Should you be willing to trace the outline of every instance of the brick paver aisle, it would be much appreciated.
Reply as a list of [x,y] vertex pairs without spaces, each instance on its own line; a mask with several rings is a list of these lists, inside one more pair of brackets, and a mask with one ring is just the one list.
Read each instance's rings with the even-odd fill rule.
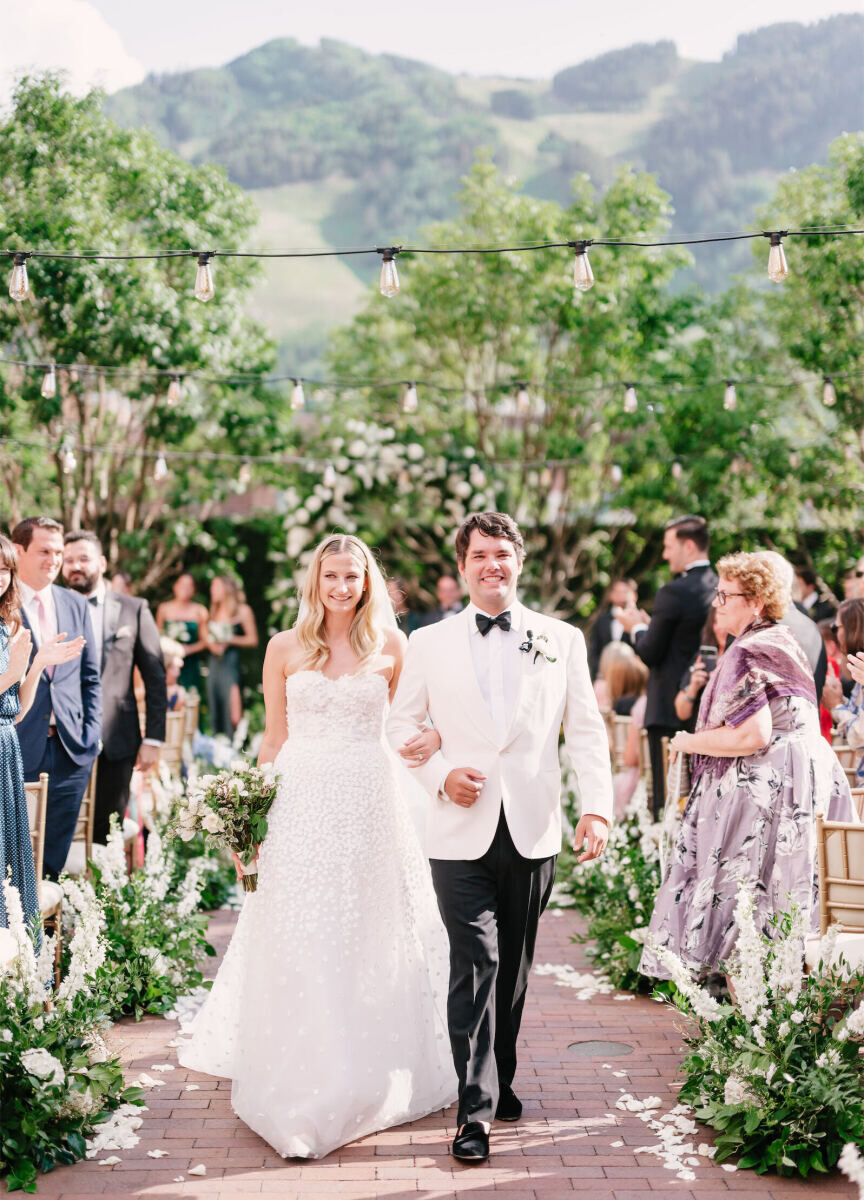
[[[177,1036],[177,1024],[157,1018],[119,1024],[111,1037],[135,1075],[157,1064],[174,1063],[175,1071],[159,1075],[167,1085],[148,1092],[140,1143],[134,1149],[116,1152],[123,1162],[112,1167],[89,1161],[55,1171],[39,1180],[40,1195],[78,1200],[98,1194],[113,1197],[232,1197],[252,1193],[281,1197],[448,1197],[503,1192],[508,1200],[555,1200],[556,1196],[642,1200],[782,1200],[855,1196],[855,1191],[840,1175],[806,1181],[759,1177],[748,1171],[729,1173],[706,1159],[695,1169],[696,1181],[681,1181],[655,1157],[632,1152],[658,1140],[636,1115],[614,1109],[621,1088],[637,1097],[660,1096],[665,1111],[675,1103],[674,1077],[681,1051],[673,1013],[650,999],[618,999],[610,995],[579,1001],[573,990],[558,985],[553,976],[532,977],[516,1090],[525,1103],[523,1119],[515,1126],[495,1125],[490,1162],[478,1167],[460,1166],[446,1149],[454,1131],[454,1110],[361,1140],[319,1162],[284,1161],[231,1113],[229,1084],[177,1068],[176,1051],[166,1044]],[[569,941],[578,924],[571,913],[543,918],[536,962],[586,967],[582,949]],[[585,1039],[619,1041],[634,1047],[627,1057],[577,1058],[567,1045]],[[221,951],[233,926],[233,914],[218,913],[211,924],[211,938]],[[147,1150],[169,1149],[169,1157],[149,1159]],[[204,1178],[186,1174],[199,1163],[207,1167]],[[187,1082],[197,1082],[200,1090],[184,1091]]]

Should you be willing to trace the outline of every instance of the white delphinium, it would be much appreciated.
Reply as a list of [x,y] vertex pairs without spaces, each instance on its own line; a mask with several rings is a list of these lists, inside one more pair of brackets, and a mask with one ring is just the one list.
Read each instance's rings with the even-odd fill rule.
[[758,1098],[749,1086],[746,1081],[733,1074],[726,1079],[724,1087],[724,1103],[728,1105],[738,1105],[742,1104],[756,1106],[759,1102]]
[[856,1146],[851,1143],[846,1143],[841,1151],[837,1165],[852,1183],[857,1185],[859,1192],[859,1200],[864,1200],[864,1159]]
[[148,880],[151,893],[154,900],[159,901],[164,900],[170,884],[170,872],[167,868],[161,839],[157,833],[153,832],[148,838],[145,855],[144,872]]
[[197,909],[207,872],[207,859],[202,857],[196,859],[189,863],[186,875],[179,890],[179,895],[176,905],[176,913],[179,918],[184,918],[189,916]]
[[764,1027],[768,1020],[767,1004],[768,1000],[764,971],[764,942],[755,926],[753,901],[744,884],[740,884],[735,909],[735,919],[738,931],[733,960],[729,973],[737,1003],[743,1015],[751,1026],[755,1040],[761,1046],[765,1045]]
[[730,1005],[722,1005],[706,991],[695,983],[690,972],[680,958],[668,948],[655,946],[648,940],[646,944],[657,958],[669,971],[676,988],[684,995],[697,1017],[706,1021],[713,1022],[725,1019],[732,1015],[734,1011]]
[[791,926],[787,936],[774,942],[772,946],[772,955],[768,970],[767,983],[775,1001],[783,999],[794,1005],[799,998],[805,977],[804,970],[804,945],[806,934],[806,927],[801,908],[793,907]]
[[864,1006],[861,1006],[850,1013],[839,1025],[835,1026],[833,1036],[841,1041],[846,1041],[849,1037],[860,1038],[864,1037]]
[[14,937],[18,948],[17,956],[8,970],[8,976],[14,989],[24,996],[28,1004],[43,1004],[46,998],[46,987],[50,984],[52,967],[49,962],[47,973],[44,958],[46,950],[53,956],[53,941],[43,937],[43,952],[37,955],[34,949],[31,933],[25,920],[19,892],[8,878],[3,880],[2,886],[9,933]]
[[101,935],[104,927],[104,917],[92,886],[88,883],[83,885],[76,881],[64,880],[64,896],[70,896],[74,890],[78,920],[70,945],[70,957],[69,968],[56,993],[56,1005],[62,1010],[82,991],[89,992],[91,983],[105,959],[105,945]]
[[93,860],[99,870],[101,884],[119,896],[127,882],[126,857],[122,830],[115,826],[109,834],[105,845],[94,843],[92,849]]

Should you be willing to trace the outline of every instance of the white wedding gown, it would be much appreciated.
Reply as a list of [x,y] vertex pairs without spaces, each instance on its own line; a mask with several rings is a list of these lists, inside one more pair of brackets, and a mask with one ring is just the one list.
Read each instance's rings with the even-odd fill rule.
[[335,680],[310,670],[288,676],[286,691],[289,736],[274,762],[281,777],[260,856],[258,890],[247,895],[233,936],[211,992],[192,1027],[192,1040],[178,1053],[182,1066],[231,1079],[233,1111],[282,1155],[316,1159],[366,1134],[418,1118],[453,1101],[457,1091],[447,1031],[448,948],[425,859],[399,793],[382,738],[388,682],[379,674],[347,675]]

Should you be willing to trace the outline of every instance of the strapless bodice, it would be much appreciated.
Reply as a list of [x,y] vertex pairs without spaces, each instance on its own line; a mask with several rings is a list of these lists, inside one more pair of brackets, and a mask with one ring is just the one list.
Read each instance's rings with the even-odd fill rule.
[[286,702],[289,743],[308,738],[318,741],[381,741],[384,713],[388,693],[388,682],[382,675],[375,673],[350,674],[335,678],[326,677],[320,671],[304,670],[293,673],[286,680]]

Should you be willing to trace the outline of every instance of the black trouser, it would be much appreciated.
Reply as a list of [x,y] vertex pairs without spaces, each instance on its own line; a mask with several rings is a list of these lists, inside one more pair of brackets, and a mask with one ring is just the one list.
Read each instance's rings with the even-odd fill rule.
[[471,1121],[493,1121],[501,1084],[512,1084],[517,1064],[516,1048],[539,918],[548,901],[554,880],[556,856],[530,860],[520,855],[513,844],[502,808],[495,836],[487,852],[477,860],[431,860],[432,877],[450,945],[450,980],[448,1000],[448,1021],[453,1057],[459,1083],[458,1125]]
[[99,757],[97,771],[93,837],[94,843],[105,844],[110,830],[110,817],[113,812],[117,814],[121,828],[128,804],[131,781],[136,757],[114,760],[107,760],[104,753]]
[[649,756],[652,778],[652,807],[654,819],[658,820],[665,806],[665,775],[662,742],[663,738],[672,738],[678,730],[670,727],[652,726],[647,729]]

